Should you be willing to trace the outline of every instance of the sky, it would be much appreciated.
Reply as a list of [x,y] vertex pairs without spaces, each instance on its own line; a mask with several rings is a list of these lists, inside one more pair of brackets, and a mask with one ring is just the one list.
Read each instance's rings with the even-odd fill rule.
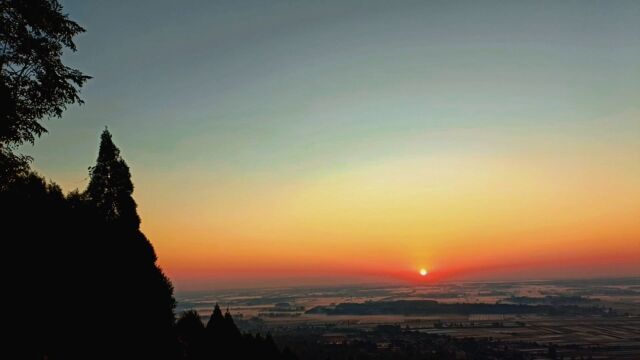
[[[50,133],[22,150],[34,157],[33,167],[68,191],[88,185],[87,168],[95,163],[100,133],[107,125],[131,170],[143,230],[154,245],[161,265],[178,289],[379,281],[424,283],[449,280],[488,280],[575,277],[639,276],[640,268],[640,1],[167,1],[99,1],[63,0],[64,11],[88,30],[77,38],[78,53],[65,52],[64,61],[94,77],[81,91],[85,105],[69,107],[62,118],[45,122]],[[421,267],[430,270],[427,277],[417,275]]]

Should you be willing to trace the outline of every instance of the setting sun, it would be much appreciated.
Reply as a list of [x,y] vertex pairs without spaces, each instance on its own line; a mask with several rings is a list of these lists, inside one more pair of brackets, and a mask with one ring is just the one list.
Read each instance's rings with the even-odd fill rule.
[[420,268],[419,274],[422,276],[426,276],[428,273],[427,269],[423,268],[421,270]]

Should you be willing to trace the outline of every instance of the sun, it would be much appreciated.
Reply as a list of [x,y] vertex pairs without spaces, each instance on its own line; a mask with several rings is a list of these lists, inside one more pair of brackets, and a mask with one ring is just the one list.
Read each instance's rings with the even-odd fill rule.
[[422,276],[426,276],[428,273],[427,269],[423,268],[422,267],[419,271],[419,274]]

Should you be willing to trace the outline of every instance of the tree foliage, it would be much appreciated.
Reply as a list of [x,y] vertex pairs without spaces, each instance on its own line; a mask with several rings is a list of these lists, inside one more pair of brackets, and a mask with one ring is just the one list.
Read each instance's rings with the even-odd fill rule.
[[132,196],[134,188],[131,179],[129,168],[124,160],[120,155],[120,151],[113,142],[111,134],[106,128],[101,135],[101,141],[96,165],[90,168],[90,182],[86,191],[86,195],[89,201],[101,212],[104,219],[111,222],[116,222],[123,225],[138,228],[140,221],[136,211],[137,206]]
[[75,69],[65,65],[61,59],[64,49],[77,50],[73,38],[78,34],[84,32],[83,28],[62,12],[62,7],[57,0],[0,0],[0,189],[6,186],[18,176],[25,175],[31,158],[14,152],[16,147],[25,142],[34,143],[35,139],[47,131],[40,121],[46,118],[60,117],[68,105],[83,102],[79,95],[79,90],[90,77]]
[[61,11],[62,7],[57,0],[0,0],[0,63],[1,67],[0,84],[0,143],[6,146],[18,145],[26,141],[32,142],[47,130],[38,122],[44,118],[61,116],[67,105],[75,103],[82,103],[78,93],[80,88],[90,77],[77,70],[63,64],[61,58],[64,49],[76,50],[73,38],[85,30]]
[[[26,172],[0,190],[0,202],[3,206],[1,235],[3,250],[7,257],[5,272],[13,271],[7,282],[6,292],[20,295],[11,297],[9,307],[31,309],[14,319],[11,313],[6,323],[10,330],[10,345],[0,352],[10,351],[7,358],[41,359],[45,357],[52,359],[112,359],[116,358],[157,359],[176,359],[178,351],[178,343],[174,333],[175,302],[172,284],[157,265],[153,247],[137,225],[107,217],[104,208],[119,209],[118,196],[104,198],[100,207],[83,192],[75,191],[65,197],[59,187],[46,181],[32,172]],[[103,193],[118,194],[117,188],[124,181],[128,190],[133,189],[127,167],[120,172],[106,174],[116,180],[122,175],[120,181],[103,181]],[[125,192],[133,204],[130,218],[138,219],[130,190]],[[111,154],[119,154],[116,147],[107,143],[104,148],[111,148]],[[124,164],[124,160],[117,156],[117,163]]]
[[259,334],[254,335],[241,333],[235,323],[232,316],[228,310],[223,314],[218,304],[216,304],[206,326],[202,322],[198,313],[194,310],[184,312],[178,320],[176,327],[176,333],[183,349],[183,359],[188,360],[216,359],[221,360],[244,359],[287,360],[297,359],[289,350],[280,351],[270,334],[264,337]]

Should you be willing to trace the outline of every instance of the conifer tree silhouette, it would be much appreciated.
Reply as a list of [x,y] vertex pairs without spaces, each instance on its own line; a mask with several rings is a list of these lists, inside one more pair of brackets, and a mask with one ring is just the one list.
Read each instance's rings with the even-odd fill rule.
[[224,315],[224,317],[225,329],[231,339],[240,339],[241,335],[240,331],[236,325],[230,313],[228,307]]
[[203,359],[207,358],[206,353],[207,349],[205,345],[207,339],[205,327],[200,318],[200,316],[194,309],[183,313],[176,323],[176,332],[182,349],[182,354],[185,359]]
[[212,331],[217,328],[222,327],[223,321],[224,323],[224,317],[220,308],[218,304],[216,303],[214,307],[214,309],[207,324],[206,328],[211,331]]
[[[97,279],[104,283],[113,284],[113,289],[97,290],[102,301],[111,301],[107,310],[114,316],[124,316],[128,323],[116,332],[121,340],[120,349],[141,358],[169,358],[173,356],[172,351],[177,350],[177,341],[173,333],[175,300],[173,296],[173,285],[156,264],[157,259],[152,245],[139,229],[140,219],[136,211],[136,204],[132,196],[134,189],[129,168],[114,143],[110,133],[106,128],[102,134],[96,165],[90,168],[91,180],[83,196],[87,205],[101,221],[100,229],[101,237],[95,256],[104,267],[97,269]],[[127,298],[126,304],[117,302],[122,296]],[[107,319],[104,324],[113,324]],[[117,351],[116,356],[123,356]]]
[[87,188],[86,193],[88,200],[92,202],[101,213],[104,219],[109,222],[114,222],[127,227],[138,228],[140,223],[140,219],[136,211],[137,206],[132,196],[134,188],[131,179],[129,168],[124,160],[120,155],[120,151],[113,142],[110,132],[105,128],[101,136],[100,146],[96,165],[90,168],[90,182]]

